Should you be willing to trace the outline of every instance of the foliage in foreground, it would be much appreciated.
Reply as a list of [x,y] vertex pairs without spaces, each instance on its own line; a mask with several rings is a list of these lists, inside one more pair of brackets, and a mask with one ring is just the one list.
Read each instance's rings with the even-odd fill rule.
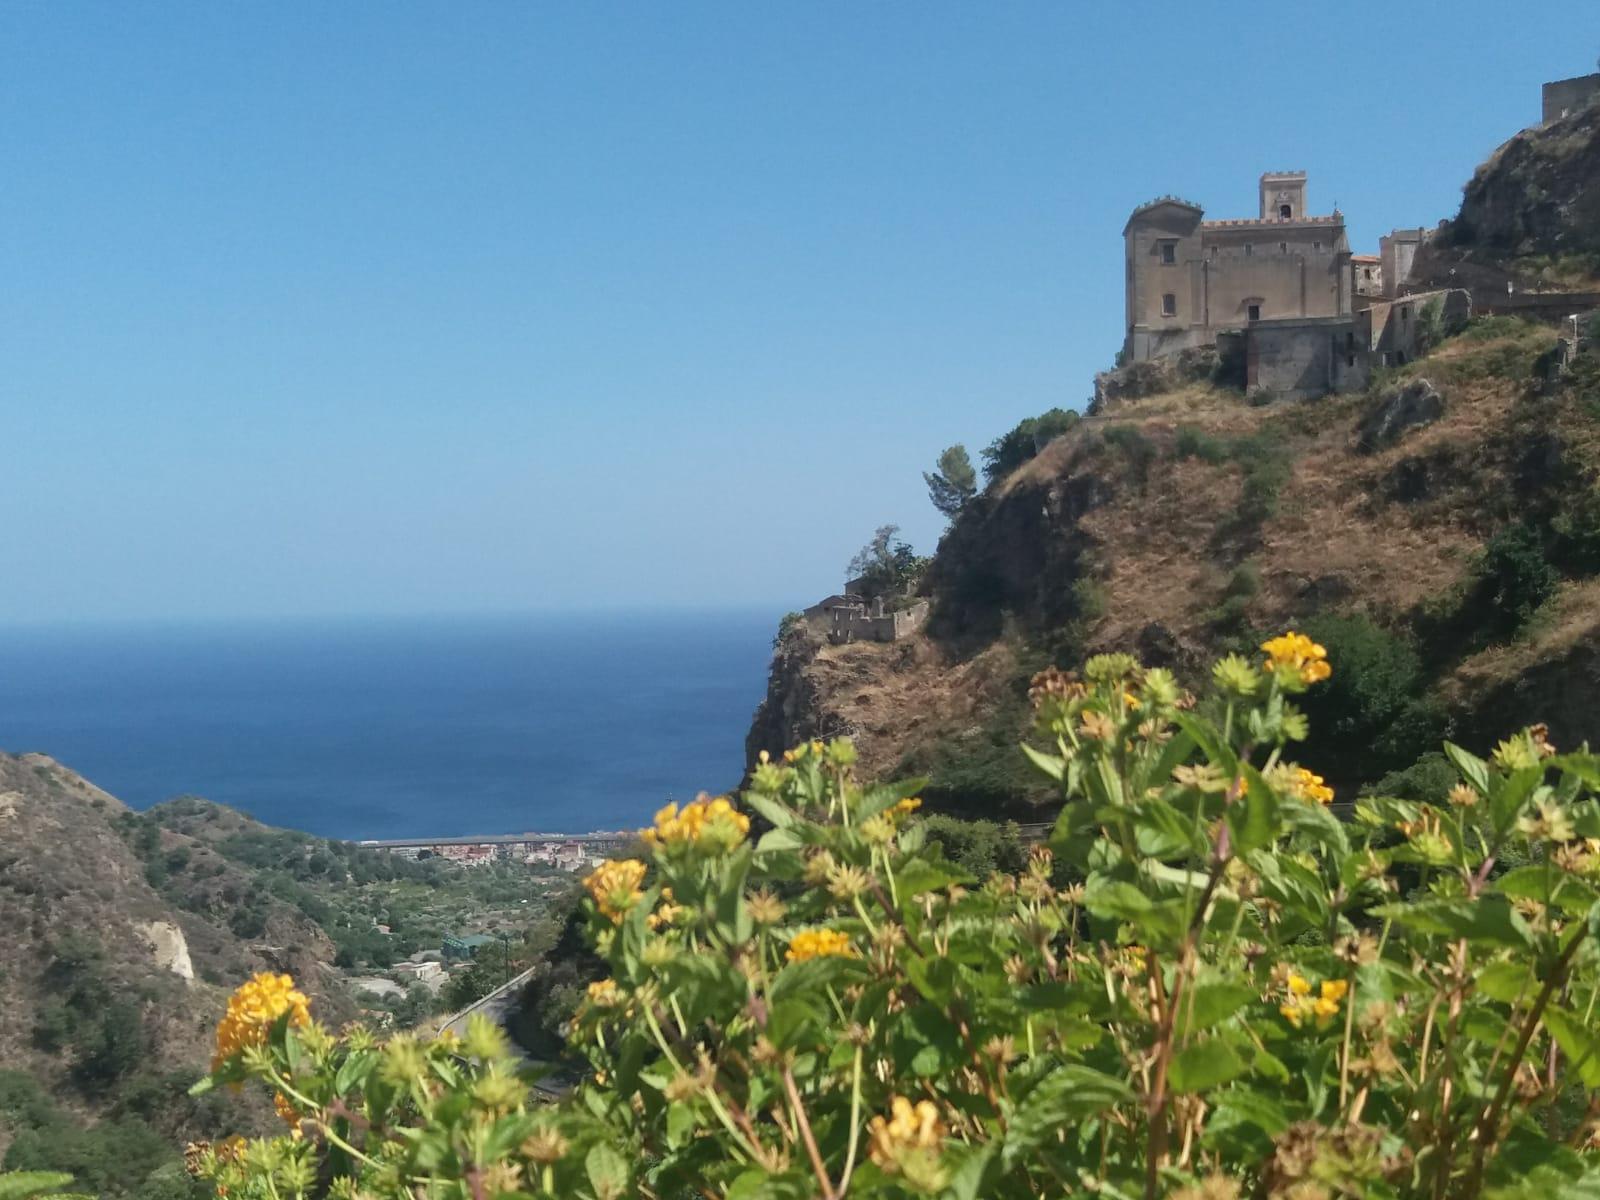
[[[213,1082],[260,1081],[273,1089],[291,1132],[275,1139],[194,1148],[193,1167],[232,1196],[581,1197],[1014,1197],[1073,1194],[1125,1197],[1573,1197],[1600,1194],[1596,936],[1600,931],[1600,757],[1558,753],[1536,727],[1501,743],[1489,761],[1447,745],[1459,781],[1442,805],[1364,797],[1349,824],[1334,818],[1323,780],[1294,762],[1309,725],[1293,699],[1329,676],[1322,646],[1292,634],[1267,642],[1265,665],[1230,656],[1201,700],[1121,655],[1091,659],[1081,679],[1047,671],[1033,687],[1041,747],[1027,752],[1065,801],[1052,838],[1019,873],[974,880],[931,848],[910,786],[857,786],[849,743],[810,744],[757,769],[741,810],[720,799],[662,811],[647,838],[650,859],[607,863],[589,879],[591,936],[611,975],[592,986],[571,1032],[591,1071],[573,1095],[540,1104],[495,1031],[481,1022],[461,1042],[329,1032],[310,1022],[288,979],[257,979],[241,989],[220,1032]],[[768,827],[752,841],[749,813]]]

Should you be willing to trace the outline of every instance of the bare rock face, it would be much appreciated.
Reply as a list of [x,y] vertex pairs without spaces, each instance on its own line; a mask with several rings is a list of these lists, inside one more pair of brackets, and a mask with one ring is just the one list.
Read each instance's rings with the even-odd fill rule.
[[152,921],[135,927],[147,941],[157,966],[180,977],[190,986],[194,985],[195,975],[186,940],[182,931],[175,923],[161,921]]
[[1433,423],[1443,416],[1445,408],[1444,396],[1425,378],[1416,378],[1406,383],[1404,387],[1383,397],[1360,423],[1357,430],[1357,446],[1362,453],[1371,453],[1395,444],[1407,431]]

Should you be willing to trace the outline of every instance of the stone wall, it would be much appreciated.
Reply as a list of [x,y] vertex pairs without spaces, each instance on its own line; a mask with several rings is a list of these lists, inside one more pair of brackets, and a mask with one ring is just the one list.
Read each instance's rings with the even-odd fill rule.
[[929,607],[928,601],[922,600],[903,610],[884,612],[880,604],[869,610],[865,605],[848,608],[837,608],[831,611],[831,623],[828,635],[830,643],[839,644],[859,641],[891,642],[908,635],[921,626],[927,615]]
[[1545,83],[1542,88],[1542,124],[1548,125],[1575,112],[1600,96],[1600,73]]
[[1337,391],[1356,390],[1365,386],[1368,376],[1368,356],[1361,341],[1357,314],[1332,317],[1304,318],[1257,322],[1246,333],[1246,378],[1248,391],[1269,393],[1281,399],[1312,399]]

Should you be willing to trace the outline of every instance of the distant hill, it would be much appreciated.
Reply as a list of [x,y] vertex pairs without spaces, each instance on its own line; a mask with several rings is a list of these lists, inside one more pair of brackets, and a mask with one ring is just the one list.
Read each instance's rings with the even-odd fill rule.
[[349,979],[377,973],[416,949],[438,949],[444,933],[502,925],[520,940],[553,898],[568,895],[570,879],[538,879],[519,866],[460,869],[442,862],[413,863],[376,851],[265,825],[242,813],[192,796],[137,812],[48,756],[0,754],[0,1150],[6,1167],[70,1169],[85,1191],[158,1200],[190,1193],[177,1158],[185,1140],[269,1125],[275,1118],[261,1104],[222,1091],[191,1101],[186,1090],[207,1069],[217,1021],[231,989],[257,970],[287,971],[311,996],[317,1018],[336,1026],[359,1015]]

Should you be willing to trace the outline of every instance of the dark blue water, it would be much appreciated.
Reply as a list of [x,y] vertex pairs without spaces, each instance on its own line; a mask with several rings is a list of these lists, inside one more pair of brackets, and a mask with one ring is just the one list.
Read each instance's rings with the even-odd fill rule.
[[0,629],[0,748],[46,752],[139,809],[183,793],[199,795],[246,810],[264,822],[345,838],[630,828],[643,824],[663,801],[733,787],[742,772],[742,740],[763,690],[775,618],[769,612],[171,627]]

